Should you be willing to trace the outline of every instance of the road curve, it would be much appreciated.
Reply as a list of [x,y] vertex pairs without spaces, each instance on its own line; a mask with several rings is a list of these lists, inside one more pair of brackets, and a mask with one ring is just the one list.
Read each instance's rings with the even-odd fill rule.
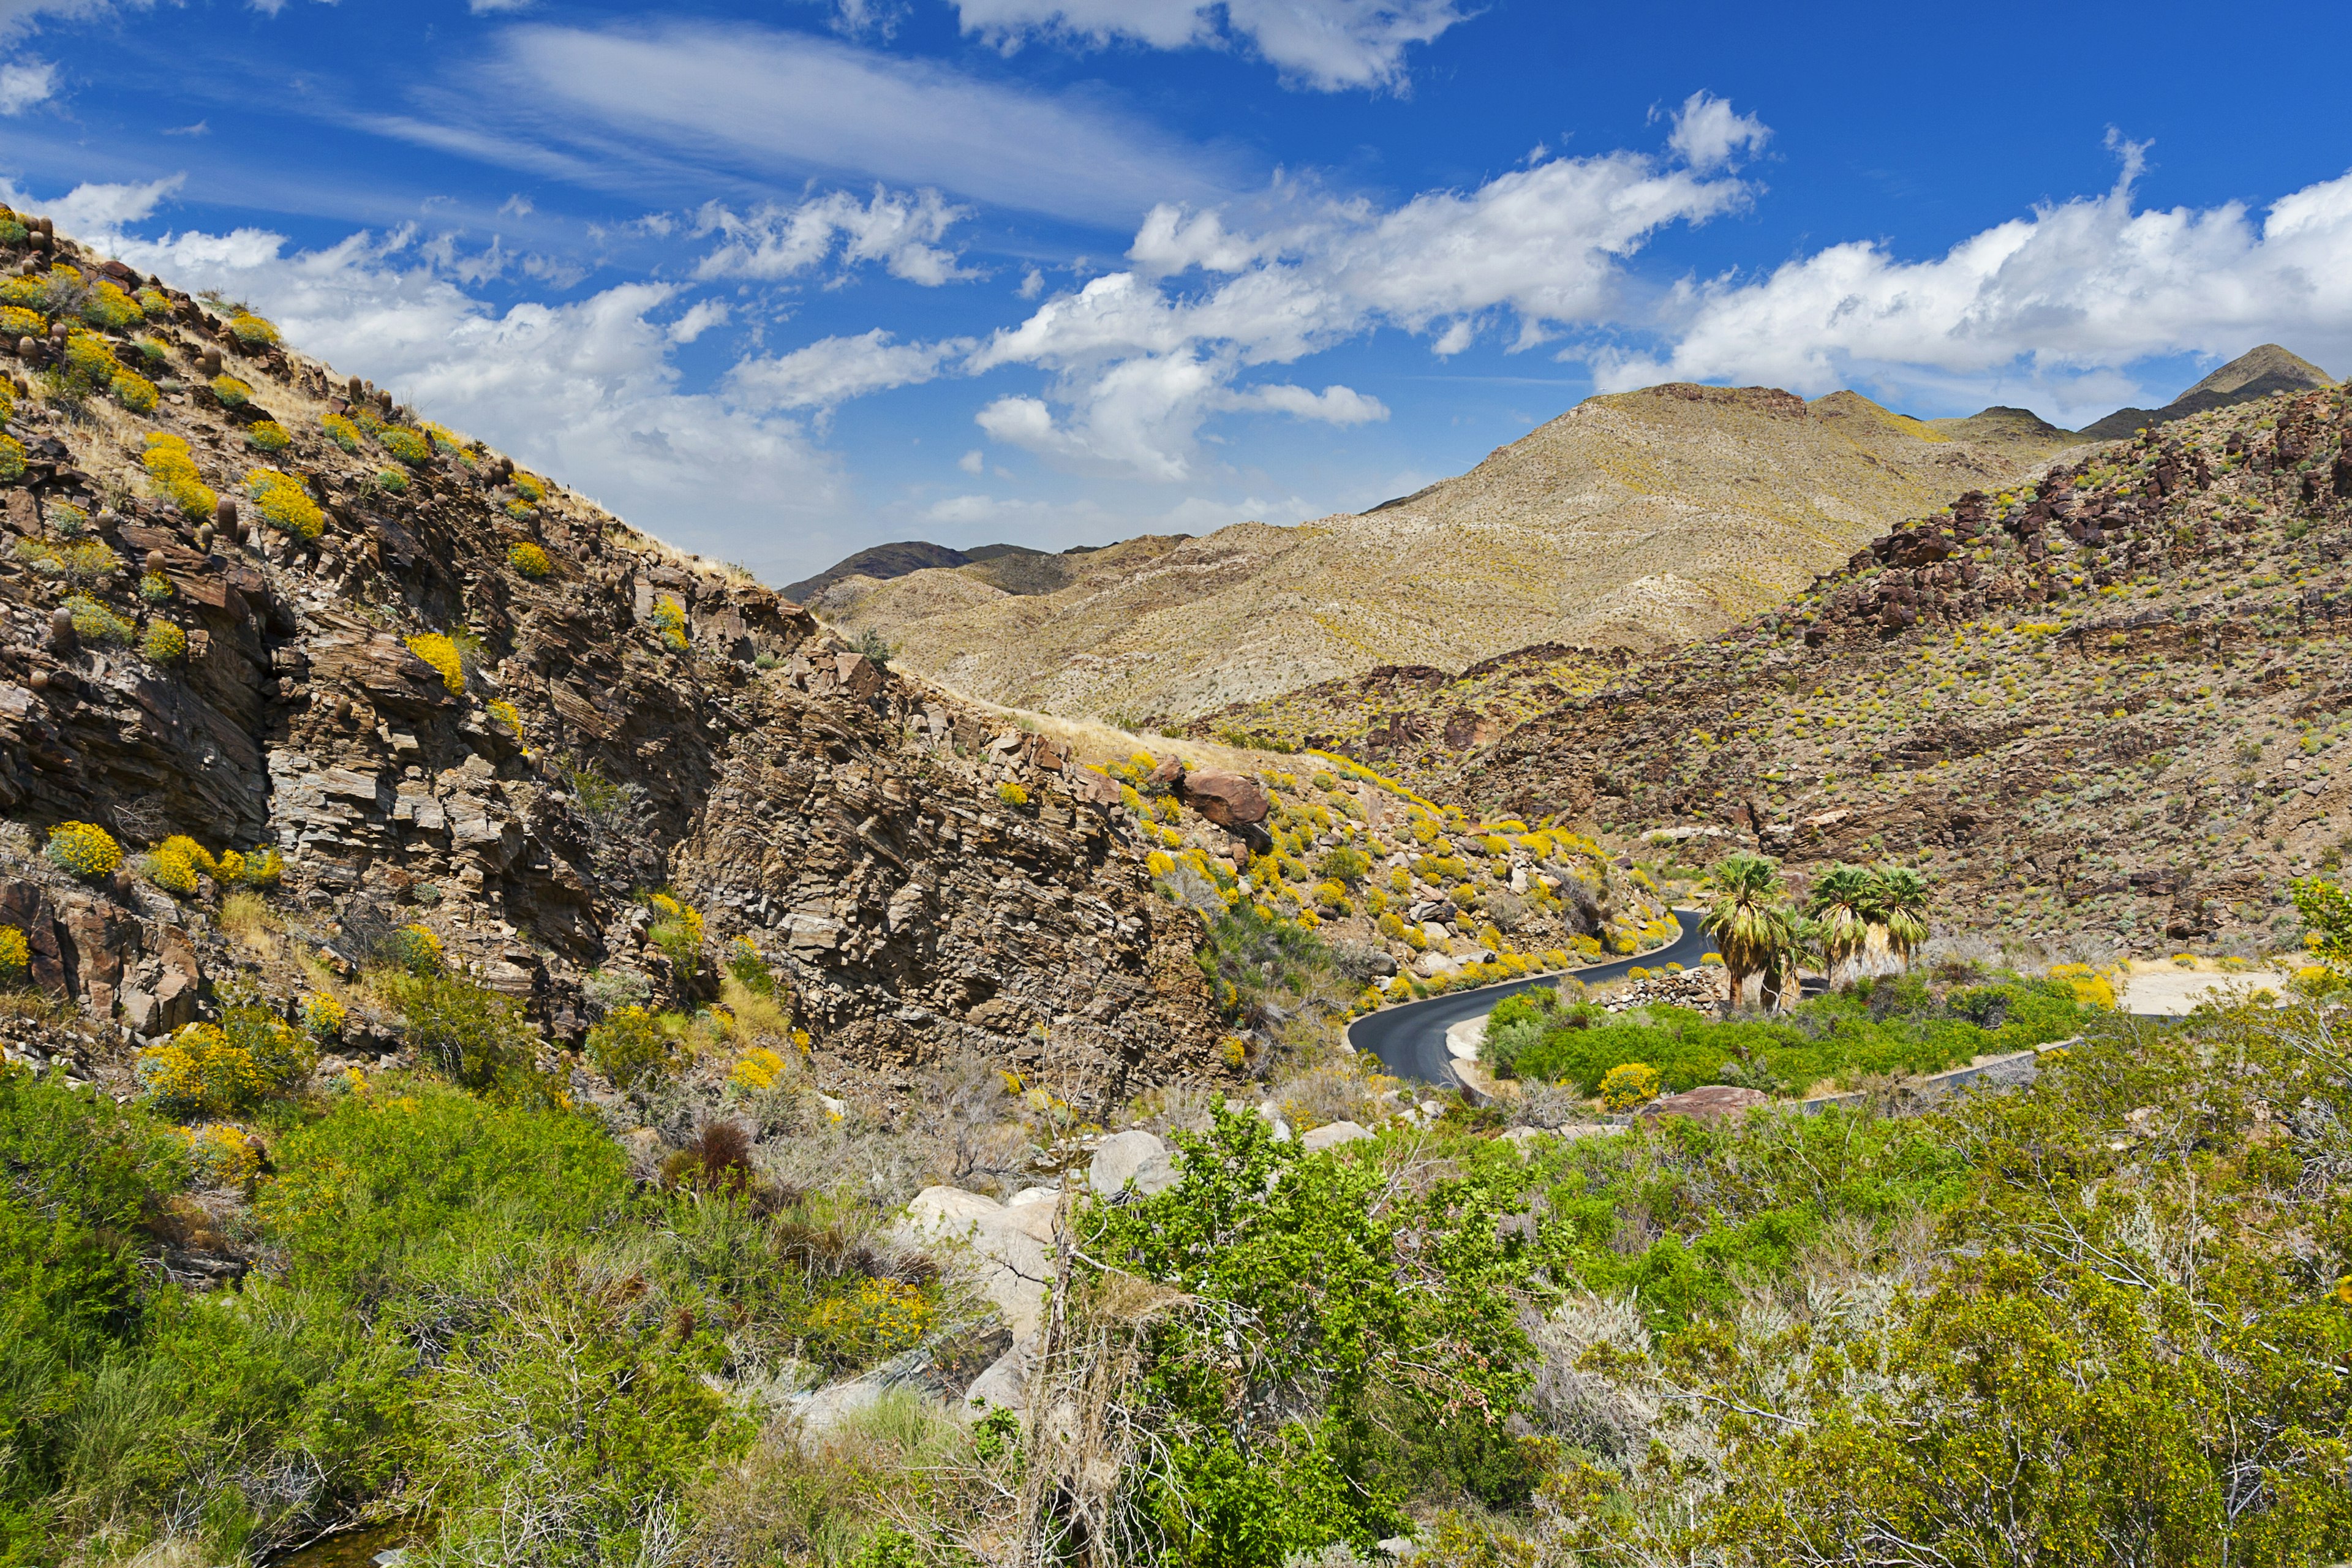
[[1488,1012],[1505,996],[1570,977],[1592,984],[1619,979],[1636,965],[1656,968],[1672,962],[1694,968],[1710,945],[1699,929],[1700,910],[1675,910],[1683,934],[1669,947],[1632,957],[1573,970],[1554,972],[1383,1008],[1353,1020],[1344,1037],[1356,1050],[1376,1055],[1389,1073],[1401,1078],[1449,1087],[1458,1085],[1444,1039],[1450,1026]]

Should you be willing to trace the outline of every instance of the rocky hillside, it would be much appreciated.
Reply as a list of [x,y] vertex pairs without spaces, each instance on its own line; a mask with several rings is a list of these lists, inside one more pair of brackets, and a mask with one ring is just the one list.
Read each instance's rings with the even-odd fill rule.
[[[578,1043],[604,998],[709,1001],[717,962],[740,937],[788,982],[792,1016],[828,1070],[888,1085],[921,1063],[975,1058],[1044,1076],[1075,1101],[1108,1101],[1147,1084],[1230,1070],[1196,952],[1199,918],[1153,894],[1134,820],[1096,803],[1069,750],[880,667],[760,584],[664,548],[577,497],[280,344],[267,321],[185,294],[14,222],[5,322],[17,356],[0,452],[0,812],[6,817],[0,919],[27,933],[36,980],[144,1039],[205,1015],[251,957],[222,940],[216,881],[163,872],[142,853],[182,835],[207,858],[236,850],[280,910],[346,964],[382,931],[416,924],[493,988],[523,1002],[552,1046]],[[118,871],[77,879],[35,857],[48,831],[69,820],[102,827],[132,858]],[[648,894],[665,889],[705,924],[696,952],[664,950]],[[397,1022],[357,1017],[355,1038],[395,1050]],[[303,976],[285,965],[257,982],[291,993]]]
[[[1639,665],[1457,756],[1429,755],[1429,786],[1490,810],[1549,815],[1683,845],[1698,858],[1723,847],[1756,844],[1801,864],[1893,856],[1914,858],[1937,873],[1951,924],[2151,952],[2189,944],[2253,952],[2293,934],[2286,879],[2337,867],[2352,838],[2352,446],[2344,391],[2276,395],[2202,414],[2055,468],[2030,489],[1977,491],[1876,539],[1785,605],[1719,637]],[[1445,721],[1443,699],[1425,714],[1432,734]]]
[[1293,528],[1243,524],[1198,539],[1139,539],[1058,563],[1066,580],[998,584],[994,563],[837,582],[812,607],[847,634],[880,633],[906,663],[964,691],[1013,705],[1155,722],[1192,717],[1391,664],[1457,668],[1540,641],[1648,652],[1715,632],[1780,600],[1873,535],[1967,487],[2013,483],[2049,448],[2011,424],[1950,434],[1843,392],[1809,403],[1781,391],[1674,385],[1590,399],[1458,477],[1360,516],[1334,516]]

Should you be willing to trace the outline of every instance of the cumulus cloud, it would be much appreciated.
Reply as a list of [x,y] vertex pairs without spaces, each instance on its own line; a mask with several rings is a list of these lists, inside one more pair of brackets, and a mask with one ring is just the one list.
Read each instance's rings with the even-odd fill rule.
[[56,88],[56,68],[53,63],[29,58],[0,64],[0,116],[14,116],[52,97]]
[[1099,47],[1119,40],[1162,49],[1238,47],[1252,49],[1280,69],[1286,80],[1324,90],[1397,85],[1404,76],[1404,54],[1411,46],[1430,42],[1470,15],[1454,0],[956,0],[963,29],[1008,49],[1038,37]]
[[1668,145],[1695,170],[1708,171],[1727,165],[1741,155],[1759,150],[1770,133],[1757,117],[1738,114],[1728,102],[1703,90],[1690,95],[1675,116]]
[[[75,225],[81,237],[185,289],[212,288],[254,302],[307,352],[380,384],[434,417],[490,441],[678,544],[739,558],[758,568],[798,572],[842,552],[821,531],[840,510],[846,490],[836,463],[793,421],[682,389],[668,354],[678,330],[657,320],[677,303],[678,287],[662,282],[627,282],[565,305],[523,302],[500,310],[467,294],[413,231],[355,234],[338,245],[305,251],[266,229],[173,233],[148,240],[87,218]],[[163,193],[153,186],[83,187],[47,205],[47,212],[144,216]]]
[[795,204],[761,203],[741,216],[718,202],[706,205],[697,216],[692,232],[698,237],[717,234],[725,241],[698,263],[697,276],[776,281],[814,269],[837,255],[844,267],[876,261],[893,276],[930,288],[978,275],[958,266],[956,254],[940,245],[952,225],[970,215],[970,209],[947,203],[938,191],[892,192],[877,184],[866,203],[838,190]]
[[1299,387],[1243,384],[1251,368],[1291,363],[1382,325],[1431,336],[1439,353],[1460,353],[1484,333],[1502,332],[1521,348],[1568,330],[1609,321],[1619,306],[1623,263],[1667,224],[1704,222],[1748,200],[1748,185],[1675,160],[1622,153],[1588,158],[1540,160],[1468,191],[1428,192],[1391,209],[1279,185],[1252,222],[1226,209],[1157,205],[1140,225],[1125,269],[1045,300],[1025,321],[995,333],[971,358],[971,370],[1025,363],[1053,374],[1049,395],[1000,397],[978,416],[988,434],[1074,466],[1172,481],[1190,477],[1199,427],[1220,411],[1276,411],[1347,425],[1386,416],[1377,401],[1341,386],[1316,395]]
[[727,384],[730,396],[745,406],[769,409],[828,407],[861,395],[933,380],[946,362],[971,351],[972,339],[952,339],[931,343],[897,343],[892,333],[877,329],[860,335],[829,337],[781,355],[744,361],[730,371]]
[[2139,210],[2133,197],[2141,149],[2123,145],[2124,174],[2106,194],[2047,205],[1966,238],[1937,258],[1905,261],[1872,240],[1834,245],[1753,280],[1732,276],[1685,286],[1670,303],[1663,350],[1653,354],[1593,356],[1598,382],[1610,389],[1674,379],[1765,382],[1811,395],[1858,384],[1948,406],[1958,401],[2035,395],[2067,417],[2104,413],[2128,384],[2117,373],[2139,359],[2186,353],[2230,358],[2263,341],[2278,341],[2339,370],[2352,365],[2352,174],[2296,191],[2272,205],[2259,220],[2245,205]]

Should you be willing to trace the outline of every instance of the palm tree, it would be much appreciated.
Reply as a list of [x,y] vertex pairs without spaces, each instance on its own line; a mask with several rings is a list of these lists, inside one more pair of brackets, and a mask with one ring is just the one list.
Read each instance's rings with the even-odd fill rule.
[[1816,879],[1805,906],[1805,914],[1818,924],[1817,944],[1829,979],[1834,984],[1839,970],[1858,957],[1867,944],[1872,926],[1880,921],[1881,879],[1867,868],[1838,862]]
[[1700,925],[1713,938],[1729,975],[1728,1006],[1735,1010],[1744,997],[1748,976],[1769,972],[1784,942],[1779,866],[1771,858],[1759,855],[1734,853],[1717,864],[1707,875],[1714,899]]
[[1876,884],[1876,909],[1873,923],[1882,931],[1886,946],[1907,968],[1913,952],[1927,937],[1927,913],[1930,889],[1927,879],[1916,869],[1889,863],[1879,866],[1872,874]]
[[1820,929],[1817,923],[1785,907],[1771,910],[1772,947],[1763,969],[1759,988],[1759,1003],[1766,1012],[1783,1013],[1801,991],[1799,970],[1801,963],[1819,951]]

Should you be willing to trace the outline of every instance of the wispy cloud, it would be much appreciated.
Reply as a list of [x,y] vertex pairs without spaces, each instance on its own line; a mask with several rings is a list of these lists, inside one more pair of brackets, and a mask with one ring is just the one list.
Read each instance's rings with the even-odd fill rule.
[[1470,16],[1455,0],[955,0],[963,28],[1008,49],[1034,37],[1100,47],[1118,39],[1158,48],[1234,47],[1250,48],[1278,68],[1286,81],[1324,90],[1397,85],[1402,79],[1407,48],[1431,41]]
[[422,95],[406,113],[363,117],[361,127],[472,158],[604,188],[674,183],[681,171],[726,179],[793,180],[829,175],[930,188],[996,205],[1087,221],[1128,224],[1156,201],[1214,199],[1227,185],[1214,159],[1139,122],[1086,100],[994,81],[833,38],[756,26],[687,23],[597,29],[524,23],[496,35],[489,58],[443,90]]
[[0,116],[14,116],[52,97],[55,91],[57,72],[53,63],[27,58],[0,65]]
[[877,185],[865,203],[845,192],[833,192],[795,204],[761,203],[740,216],[720,203],[708,204],[697,216],[692,232],[698,237],[718,233],[726,242],[701,260],[696,275],[704,279],[734,278],[774,281],[811,271],[837,255],[844,266],[877,262],[893,276],[931,288],[978,274],[959,267],[955,254],[940,245],[950,227],[971,212],[945,202],[938,191],[894,192]]

